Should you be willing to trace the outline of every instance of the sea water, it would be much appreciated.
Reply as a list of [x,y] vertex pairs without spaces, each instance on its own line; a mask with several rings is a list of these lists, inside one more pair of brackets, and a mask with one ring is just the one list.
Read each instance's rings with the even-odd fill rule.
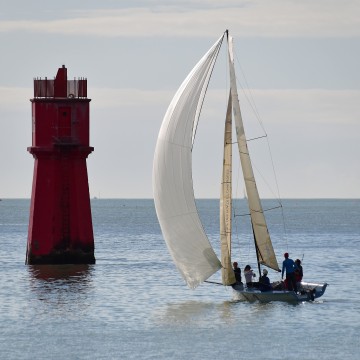
[[[272,210],[274,203],[268,199],[264,203],[275,250],[280,262],[285,251],[290,252],[290,257],[303,259],[304,280],[330,283],[324,296],[312,302],[298,304],[276,303],[262,304],[236,301],[230,288],[206,282],[193,290],[188,289],[176,269],[164,243],[152,200],[91,200],[96,251],[96,265],[25,266],[26,244],[29,214],[29,200],[17,200],[3,199],[0,203],[0,359],[243,359],[359,359],[360,307],[359,261],[360,231],[360,200],[284,200],[282,209]],[[244,201],[239,199],[235,210],[233,258],[243,267],[248,263],[256,270],[254,247]],[[218,200],[199,200],[197,204],[206,232],[217,253],[219,249]],[[279,280],[282,275],[270,270],[269,275],[272,281]],[[210,280],[220,283],[220,274],[216,273]]]

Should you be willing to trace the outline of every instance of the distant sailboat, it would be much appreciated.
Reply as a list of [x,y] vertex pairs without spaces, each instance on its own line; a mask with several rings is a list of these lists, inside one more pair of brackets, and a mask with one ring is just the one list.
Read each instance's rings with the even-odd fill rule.
[[[248,202],[259,271],[261,266],[265,266],[276,271],[280,271],[268,230],[253,171],[242,119],[238,97],[234,64],[232,39],[226,31],[201,59],[189,74],[176,93],[168,108],[158,135],[153,167],[153,187],[156,212],[166,244],[176,266],[189,287],[194,288],[221,269],[222,273],[222,283],[227,286],[232,286],[235,291],[248,301],[302,301],[311,300],[322,295],[328,284],[302,283],[303,294],[285,290],[262,292],[256,289],[247,289],[236,282],[231,260],[232,208],[232,125],[234,116],[236,132],[236,139],[245,185],[244,197]],[[223,41],[226,36],[228,44],[230,88],[225,121],[223,167],[220,201],[220,226],[221,262],[218,258],[205,233],[196,208],[192,179],[192,149],[197,125],[210,77]]]

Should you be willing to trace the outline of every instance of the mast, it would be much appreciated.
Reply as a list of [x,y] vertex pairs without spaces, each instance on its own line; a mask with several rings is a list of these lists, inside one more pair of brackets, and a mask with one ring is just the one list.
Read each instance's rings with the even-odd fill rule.
[[224,143],[223,166],[220,201],[220,229],[221,251],[222,275],[222,281],[223,285],[230,285],[235,284],[236,280],[231,261],[231,247],[232,225],[232,104],[231,93],[229,93],[229,97],[224,130]]

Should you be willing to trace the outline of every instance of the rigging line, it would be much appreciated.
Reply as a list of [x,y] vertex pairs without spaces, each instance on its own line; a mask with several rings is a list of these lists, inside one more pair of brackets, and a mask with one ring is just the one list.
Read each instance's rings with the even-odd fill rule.
[[[265,210],[262,211],[264,212],[274,210],[280,208],[282,208],[282,204],[280,202],[280,205],[275,207],[265,209]],[[254,210],[252,211],[259,212],[255,210]]]
[[275,180],[275,183],[277,191],[276,197],[279,202],[281,202],[280,192],[277,178],[274,163],[272,154],[269,141],[265,127],[262,121],[254,100],[249,86],[248,85],[245,74],[241,66],[238,58],[236,53],[235,53],[237,61],[249,92],[251,96],[251,99],[252,103],[250,102],[248,97],[246,94],[244,87],[242,86],[240,80],[239,82],[240,86],[244,93],[257,118],[265,134],[266,135],[247,140],[248,141],[249,141],[265,137],[266,139],[267,137],[267,143],[270,159],[271,164]]
[[245,85],[248,92],[250,96],[250,99],[248,96],[245,90],[245,86],[242,86],[241,81],[237,78],[238,81],[241,89],[242,89],[245,96],[247,100],[254,112],[254,113],[258,120],[260,125],[265,133],[266,133],[266,131],[259,112],[253,97],[252,92],[248,83],[244,70],[243,70],[236,52],[235,50],[235,57],[241,73],[244,79]]
[[258,173],[266,184],[268,188],[274,196],[281,206],[282,210],[281,212],[282,218],[283,227],[286,246],[288,246],[287,237],[287,231],[285,218],[283,209],[278,180],[277,177],[273,158],[269,141],[269,139],[263,124],[260,118],[259,117],[259,121],[265,134],[266,135],[250,139],[247,139],[248,142],[252,140],[254,140],[262,138],[266,138],[267,145],[273,174],[275,182],[276,189],[276,193],[274,193],[274,192],[265,179],[262,175],[261,173],[255,165],[254,163],[254,166]]
[[270,211],[275,209],[282,208],[282,207],[281,203],[279,206],[274,207],[265,209],[264,211],[264,209],[260,211],[258,210],[251,210],[254,212],[259,213],[263,213],[267,211]]
[[[254,113],[254,114],[258,121],[264,133],[267,134],[266,130],[262,121],[260,117],[259,111],[257,110],[254,100],[249,100],[249,98],[246,92],[244,87],[241,83],[241,82],[236,75],[236,78],[240,88],[241,88],[244,95]],[[250,89],[247,91],[251,93]],[[252,95],[251,96],[252,98]]]
[[237,217],[241,217],[248,216],[252,215],[249,213],[245,213],[247,214],[234,214],[234,218]]
[[252,140],[257,140],[263,138],[267,138],[268,137],[266,133],[265,135],[256,137],[254,138],[247,139],[247,142],[254,141]]
[[[265,134],[265,136],[257,137],[259,138],[266,137],[267,139],[267,144],[273,172],[277,191],[277,195],[275,196],[281,204],[281,200],[279,187],[277,178],[273,159],[270,146],[269,141],[267,137],[267,133],[265,129],[264,125],[262,121],[251,91],[246,78],[245,73],[242,68],[236,52],[235,51],[235,56],[243,77],[251,98],[250,101],[247,95],[243,86],[242,86],[240,80],[239,82],[240,86],[244,93],[246,98],[247,99],[257,118]],[[286,230],[284,226],[284,231],[286,234]],[[254,139],[251,139],[247,141],[250,141]]]
[[[204,102],[207,91],[210,81],[214,68],[219,52],[223,42],[224,38],[226,32],[225,31],[221,39],[221,40],[218,45],[216,51],[214,52],[213,59],[210,64],[211,68],[210,72],[202,100],[199,108],[198,117],[195,124],[195,128],[193,131],[193,139],[195,139],[198,124],[201,112]],[[194,142],[193,142],[191,147],[191,151],[193,148]]]
[[225,286],[221,283],[212,281],[211,281],[206,280],[203,282],[213,284]]
[[[258,213],[262,213],[273,210],[280,208],[282,208],[282,204],[279,204],[281,205],[274,207],[261,210],[263,211],[255,210],[251,210],[254,212]],[[251,215],[251,213],[248,213],[244,214],[234,214],[234,217],[249,216]]]
[[[267,144],[269,152],[270,160],[274,176],[275,180],[275,183],[277,191],[277,195],[279,203],[282,205],[279,186],[276,173],[275,167],[271,150],[269,140],[267,137]],[[281,213],[282,215],[284,235],[285,237],[286,246],[288,246],[287,237],[287,231],[284,213],[283,208],[282,209]]]
[[[238,197],[239,192],[239,188],[240,170],[240,162],[238,162],[238,167],[236,183],[236,188],[235,193],[237,199]],[[239,242],[239,233],[237,225],[237,224],[235,221],[236,232],[237,238]],[[236,207],[237,206],[233,206],[233,216],[235,219],[235,213]],[[232,203],[235,205],[234,202]]]
[[229,95],[231,91],[229,84],[229,78],[228,74],[230,73],[229,69],[228,58],[228,53],[227,51],[223,51],[224,56],[225,70],[225,77],[224,75],[225,83],[225,104],[226,102],[226,101],[229,97]]
[[[257,167],[255,163],[254,162],[252,163],[257,173],[261,178],[266,185],[269,191],[273,194],[274,198],[278,201],[279,204],[281,204],[281,200],[278,196],[278,194],[274,193],[273,189],[271,187],[268,182],[267,182],[265,178]],[[277,189],[278,189],[278,185],[276,181],[276,176],[275,179]],[[254,176],[255,178],[255,175]]]
[[270,159],[271,164],[273,173],[274,175],[276,188],[277,190],[277,196],[280,202],[281,201],[280,192],[280,191],[277,178],[275,167],[272,154],[268,137],[266,137],[267,139],[267,143]]
[[[236,80],[245,97],[247,101],[254,113],[254,114],[258,121],[264,133],[266,134],[266,131],[261,119],[260,116],[259,112],[256,107],[255,102],[252,98],[252,94],[250,100],[248,96],[244,86],[242,84],[239,78],[236,75]],[[251,95],[251,92],[249,88],[247,90]]]
[[[267,185],[270,190],[281,205],[281,199],[279,187],[272,154],[269,141],[265,127],[262,121],[254,100],[244,72],[239,61],[238,57],[235,51],[235,56],[240,69],[244,79],[246,85],[251,97],[250,101],[239,79],[239,84],[245,95],[245,96],[254,112],[265,134],[266,135],[247,140],[249,141],[265,137],[267,139],[267,143],[272,169],[274,176],[277,194],[274,193],[267,183]],[[287,232],[286,230],[284,214],[282,212],[284,231],[286,237]],[[259,172],[263,179],[264,179],[260,172]]]
[[[245,236],[244,239],[247,239],[247,252],[244,245],[244,247],[240,247],[240,234],[238,221],[235,221],[235,230],[238,248],[239,249],[244,249],[244,251],[240,252],[239,257],[239,262],[241,257],[242,258],[246,259],[245,263],[248,263],[250,258],[250,253],[252,244],[251,237],[249,237]],[[236,206],[233,206],[233,214],[234,220],[237,216],[236,213],[237,208],[240,209],[241,202],[240,201],[239,194],[239,190],[240,178],[242,178],[240,173],[241,171],[241,164],[239,160],[238,163],[237,177],[236,184],[236,190],[235,194],[238,201],[235,202]],[[244,193],[244,199],[247,201],[246,197],[245,188]],[[241,225],[245,227],[245,222],[241,224]],[[244,187],[245,187],[245,183],[244,182]],[[237,142],[233,143],[236,144]]]
[[[249,141],[257,140],[263,138],[267,138],[268,136],[266,133],[265,135],[256,137],[254,138],[246,139],[246,142],[251,142]],[[236,142],[232,142],[231,144],[237,144],[238,142],[237,140]]]
[[256,237],[255,233],[252,219],[251,218],[251,223],[253,235],[255,245],[255,249],[257,260],[258,269],[259,273],[259,280],[260,282],[261,274],[260,258],[260,256],[262,260],[263,259],[262,255],[258,246]]
[[[260,125],[262,128],[265,134],[267,134],[265,127],[262,121],[251,91],[246,78],[245,73],[242,68],[238,57],[236,51],[234,51],[236,60],[239,67],[249,93],[251,98],[249,99],[246,93],[244,88],[241,84],[240,80],[239,79],[239,84],[245,95],[245,96],[254,112],[254,113],[258,120]],[[267,137],[267,144],[269,152],[270,160],[275,180],[275,183],[277,192],[276,197],[280,204],[281,204],[281,199],[279,187],[276,173],[272,154],[270,146],[269,140]],[[283,222],[284,234],[286,241],[286,245],[287,243],[287,232],[283,208],[282,209],[282,218]]]

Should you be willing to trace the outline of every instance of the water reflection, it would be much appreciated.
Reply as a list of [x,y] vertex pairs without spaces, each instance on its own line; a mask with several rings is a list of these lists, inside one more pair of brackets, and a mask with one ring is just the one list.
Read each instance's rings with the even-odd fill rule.
[[176,323],[183,324],[188,324],[192,322],[200,320],[205,318],[208,314],[213,312],[216,304],[194,301],[186,301],[186,302],[175,304],[167,304],[165,311],[160,318],[163,323],[172,324]]
[[77,282],[80,280],[88,281],[93,265],[83,264],[66,264],[64,265],[29,265],[28,268],[32,279],[43,280],[47,281],[66,280]]
[[236,303],[229,301],[219,302],[221,303],[213,302],[191,301],[184,301],[186,302],[179,303],[167,304],[165,309],[160,310],[155,314],[157,321],[165,324],[169,324],[173,325],[177,324],[181,326],[194,324],[198,328],[203,326],[207,328],[221,324],[228,324],[234,322],[236,317],[234,317],[234,304],[236,307]]
[[92,278],[94,270],[94,265],[76,265],[71,264],[67,265],[29,265],[28,268],[31,290],[38,300],[40,300],[42,305],[36,304],[32,304],[35,306],[46,306],[45,312],[51,309],[62,312],[61,313],[73,310],[82,311],[89,305],[89,294],[93,286],[92,282]]
[[288,311],[299,307],[299,304],[275,302],[269,303],[260,303],[258,302],[250,303],[246,301],[230,300],[220,302],[202,301],[186,301],[179,303],[169,303],[162,307],[157,309],[154,315],[156,322],[166,325],[191,326],[207,328],[216,328],[224,325],[229,326],[234,326],[240,321],[244,326],[256,323],[261,324],[264,318],[277,318],[282,311]]

